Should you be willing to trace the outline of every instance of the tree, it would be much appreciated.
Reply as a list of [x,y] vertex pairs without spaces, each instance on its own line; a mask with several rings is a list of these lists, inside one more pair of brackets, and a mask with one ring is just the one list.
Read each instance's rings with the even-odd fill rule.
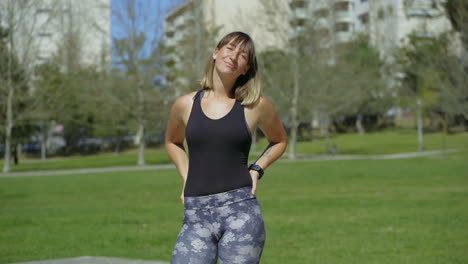
[[162,14],[162,7],[160,1],[139,1],[123,0],[117,2],[113,9],[112,14],[115,18],[116,26],[119,30],[113,41],[114,45],[113,53],[116,60],[116,66],[122,68],[125,75],[131,82],[128,88],[128,92],[126,97],[123,102],[120,98],[114,96],[109,102],[116,102],[120,106],[125,105],[129,115],[133,117],[137,124],[136,143],[139,147],[138,158],[138,165],[144,165],[145,132],[147,130],[150,123],[154,123],[161,122],[161,120],[154,120],[155,114],[162,111],[162,105],[158,99],[157,91],[152,84],[156,76],[164,74],[161,69],[162,61],[160,46],[162,35],[161,28]]
[[468,2],[463,0],[449,0],[445,2],[445,8],[448,16],[455,31],[459,32],[461,36],[462,43],[465,50],[468,51]]
[[336,73],[340,73],[338,78],[331,78],[335,82],[334,87],[339,86],[344,87],[339,91],[348,90],[351,97],[347,98],[346,102],[340,103],[342,110],[338,111],[342,114],[356,116],[356,129],[361,135],[365,133],[365,129],[362,123],[362,116],[366,114],[378,114],[387,111],[390,107],[392,100],[382,77],[383,69],[384,64],[379,57],[378,51],[370,46],[368,39],[365,35],[360,35],[354,40],[344,44],[342,52],[337,57],[337,62],[331,69]]
[[[285,51],[265,52],[261,57],[264,62],[265,73],[264,78],[281,113],[288,112],[289,140],[289,157],[295,159],[295,147],[298,136],[298,127],[300,123],[310,123],[312,128],[317,124],[322,134],[326,139],[326,152],[331,151],[329,140],[329,131],[333,118],[344,114],[360,116],[370,112],[385,111],[388,104],[382,101],[388,101],[381,76],[382,64],[376,51],[369,44],[366,36],[357,36],[355,40],[348,42],[342,42],[337,39],[338,30],[335,26],[335,19],[330,2],[326,1],[317,1],[311,2],[306,1],[291,3],[291,5],[300,5],[299,10],[314,10],[313,6],[306,5],[322,5],[328,8],[315,12],[313,17],[305,19],[301,16],[289,18],[291,29],[288,40],[289,46]],[[288,16],[275,12],[282,3],[275,1],[262,1],[266,13],[271,15],[270,23],[275,25],[272,30],[281,30],[283,25],[276,24],[278,17]],[[357,117],[356,127],[363,134],[364,128]]]
[[1,87],[4,95],[6,112],[5,119],[5,155],[3,172],[9,172],[10,168],[12,135],[13,129],[16,124],[22,120],[27,119],[28,111],[25,110],[29,104],[25,103],[31,98],[28,89],[33,72],[33,59],[37,58],[38,47],[38,43],[33,40],[39,29],[47,23],[38,23],[37,18],[35,14],[39,6],[44,5],[44,2],[40,0],[35,1],[27,0],[5,0],[0,2],[0,10],[2,10],[2,24],[5,28],[3,35],[3,49],[5,60],[1,60],[4,64],[5,74],[3,78],[5,82],[2,81],[5,85]]
[[452,42],[454,36],[448,32],[437,37],[429,38],[420,37],[416,35],[410,35],[408,45],[400,48],[397,54],[397,66],[402,74],[401,77],[402,87],[401,95],[411,98],[415,101],[418,108],[419,151],[423,151],[422,130],[422,112],[431,113],[438,113],[452,115],[461,114],[468,120],[468,89],[466,89],[466,83],[468,83],[468,77],[461,61],[453,51]]
[[5,120],[4,126],[5,130],[5,162],[3,171],[7,173],[10,169],[11,150],[14,124],[13,116],[13,112],[19,108],[24,108],[24,102],[19,102],[15,96],[15,94],[23,94],[28,91],[24,83],[25,73],[16,57],[12,52],[8,44],[11,43],[11,37],[10,32],[0,27],[0,78],[2,85],[0,88],[0,95],[1,101],[0,106],[7,111],[2,111],[2,120]]

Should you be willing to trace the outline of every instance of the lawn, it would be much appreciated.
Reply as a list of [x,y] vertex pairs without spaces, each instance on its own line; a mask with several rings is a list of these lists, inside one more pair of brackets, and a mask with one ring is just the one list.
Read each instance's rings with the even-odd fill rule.
[[[258,197],[267,228],[267,241],[261,263],[271,264],[298,263],[425,263],[467,263],[468,253],[468,151],[444,156],[399,160],[369,160],[278,163],[269,168],[260,183]],[[81,256],[105,256],[162,260],[168,261],[181,224],[182,206],[178,200],[180,181],[174,169],[156,171],[120,172],[96,174],[7,178],[0,179],[0,263]]]
[[[103,153],[95,155],[52,158],[42,161],[39,159],[32,159],[20,160],[19,165],[12,165],[12,172],[32,171],[53,170],[79,169],[86,168],[95,168],[121,166],[135,166],[137,163],[137,150],[130,150],[119,154],[109,153]],[[157,149],[147,149],[145,152],[145,157],[146,163],[150,165],[155,164],[165,164],[170,163],[170,160],[165,152],[161,147]]]
[[[338,135],[331,138],[331,144],[336,146],[339,154],[389,154],[407,152],[417,152],[416,132],[412,130],[402,130],[398,130],[375,133],[369,133],[362,136],[355,134],[350,134]],[[136,150],[130,150],[117,155],[110,153],[103,153],[98,155],[86,156],[75,156],[63,158],[55,158],[44,161],[33,159],[20,160],[20,164],[11,166],[13,172],[27,171],[73,169],[102,167],[125,166],[134,166],[137,162],[137,154]],[[311,141],[298,142],[296,152],[306,154],[325,154],[325,143],[323,139]],[[145,150],[146,164],[158,164],[171,163],[163,148],[157,149],[149,149]],[[468,149],[468,133],[460,133],[445,136],[446,148],[461,148]],[[444,136],[440,133],[431,133],[424,136],[425,150],[438,150],[443,149],[443,143]],[[263,151],[267,143],[265,139],[259,141],[256,150],[252,151],[251,160],[255,160],[259,152]]]
[[[418,148],[416,131],[412,130],[408,130],[398,129],[360,135],[352,133],[335,135],[330,138],[330,144],[335,145],[339,154],[355,154],[362,155],[385,154],[389,154],[411,152],[417,152]],[[424,149],[427,151],[444,149],[444,140],[446,148],[463,148],[468,149],[468,133],[462,133],[445,135],[442,133],[428,133],[424,135]],[[317,139],[312,141],[306,141],[298,142],[296,147],[298,153],[313,154],[326,154],[325,139]],[[261,151],[267,145],[267,141],[260,141],[258,148]]]

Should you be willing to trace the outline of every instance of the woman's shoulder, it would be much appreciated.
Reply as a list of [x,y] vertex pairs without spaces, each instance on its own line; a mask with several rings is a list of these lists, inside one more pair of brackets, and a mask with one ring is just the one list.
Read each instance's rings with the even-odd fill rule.
[[199,91],[194,91],[180,96],[176,98],[176,99],[174,102],[174,107],[179,108],[185,108],[191,106],[193,103],[194,98],[196,94]]
[[248,105],[248,108],[252,110],[261,111],[268,111],[269,109],[273,109],[273,104],[270,99],[262,95],[261,94],[255,103]]

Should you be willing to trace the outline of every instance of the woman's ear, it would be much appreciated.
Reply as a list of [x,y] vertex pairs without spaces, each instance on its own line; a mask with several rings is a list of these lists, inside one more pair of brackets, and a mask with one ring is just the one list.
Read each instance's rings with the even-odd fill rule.
[[219,50],[220,49],[216,48],[215,49],[212,56],[214,61],[215,59],[216,61],[217,52],[218,54]]

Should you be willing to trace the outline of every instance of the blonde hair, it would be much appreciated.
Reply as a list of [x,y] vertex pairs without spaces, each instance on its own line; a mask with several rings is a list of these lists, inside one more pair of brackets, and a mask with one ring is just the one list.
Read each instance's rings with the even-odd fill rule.
[[[236,46],[240,42],[242,49],[246,48],[248,53],[248,60],[249,70],[244,75],[240,75],[232,88],[234,91],[235,99],[241,101],[241,105],[249,105],[255,103],[260,98],[261,92],[261,85],[255,49],[253,41],[248,34],[241,32],[232,32],[221,39],[215,48],[219,49],[225,46],[232,40]],[[213,90],[213,75],[215,63],[211,55],[206,64],[202,79],[200,83],[204,89]]]

